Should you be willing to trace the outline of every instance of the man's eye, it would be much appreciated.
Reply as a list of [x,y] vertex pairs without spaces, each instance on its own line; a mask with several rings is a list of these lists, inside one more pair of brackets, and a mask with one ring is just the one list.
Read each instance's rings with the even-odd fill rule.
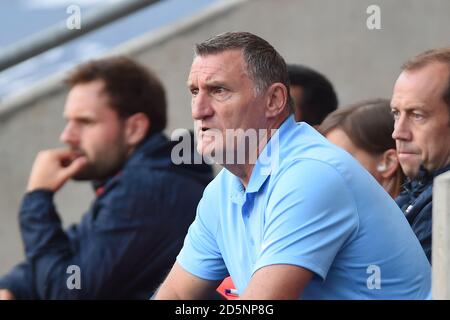
[[213,93],[216,94],[220,94],[218,95],[225,93],[226,91],[226,89],[222,87],[217,87],[213,89]]
[[84,125],[90,125],[94,124],[94,121],[89,119],[80,119],[79,122],[79,124]]
[[199,90],[195,88],[196,89],[190,89],[191,94],[192,96],[196,96],[197,95]]
[[416,112],[412,113],[412,117],[416,120],[421,120],[425,117],[421,114],[419,113],[414,113]]
[[400,114],[399,111],[395,110],[391,110],[391,114],[393,115],[394,119],[398,119]]

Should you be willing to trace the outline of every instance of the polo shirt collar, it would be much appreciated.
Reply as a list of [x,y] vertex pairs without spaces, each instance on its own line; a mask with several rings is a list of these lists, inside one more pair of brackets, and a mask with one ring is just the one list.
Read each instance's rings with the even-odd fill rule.
[[247,189],[245,189],[238,177],[232,175],[232,193],[231,198],[234,202],[242,204],[246,199],[246,194],[259,192],[264,183],[271,174],[273,168],[279,164],[281,156],[280,151],[280,145],[285,136],[295,128],[296,124],[293,114],[292,116],[287,117],[272,137],[259,155],[252,172]]

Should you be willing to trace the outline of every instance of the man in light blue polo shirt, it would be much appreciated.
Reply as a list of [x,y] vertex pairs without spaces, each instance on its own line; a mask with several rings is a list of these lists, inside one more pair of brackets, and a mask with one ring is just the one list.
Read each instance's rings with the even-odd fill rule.
[[[196,53],[187,83],[192,95],[192,114],[196,124],[199,152],[219,160],[225,167],[207,188],[198,206],[196,219],[191,226],[177,261],[156,295],[158,299],[192,299],[209,297],[223,278],[230,274],[242,299],[423,299],[429,297],[431,285],[430,266],[419,243],[402,213],[392,199],[364,169],[346,152],[334,146],[305,123],[296,124],[291,113],[286,66],[284,60],[268,42],[250,33],[235,32],[218,35],[196,46]],[[237,131],[249,133],[245,136],[229,134]],[[256,143],[249,141],[257,137]]]

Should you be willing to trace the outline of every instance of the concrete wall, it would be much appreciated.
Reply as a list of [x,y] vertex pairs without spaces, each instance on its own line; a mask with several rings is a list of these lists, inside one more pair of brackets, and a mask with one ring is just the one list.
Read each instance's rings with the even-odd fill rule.
[[[168,131],[181,127],[192,127],[190,116],[189,96],[185,84],[191,62],[193,44],[223,31],[244,30],[258,34],[273,44],[288,62],[306,64],[326,74],[335,85],[341,104],[347,104],[360,99],[375,97],[389,97],[400,66],[407,58],[429,48],[448,46],[450,26],[450,2],[445,0],[399,0],[251,0],[246,1],[226,1],[198,16],[156,33],[150,34],[118,48],[116,52],[126,53],[152,68],[162,79],[168,91],[170,121]],[[17,211],[34,157],[38,150],[59,145],[57,138],[64,124],[61,118],[63,104],[66,93],[60,83],[62,75],[58,75],[28,90],[24,94],[0,105],[0,275],[22,258],[22,247],[17,225]],[[92,199],[92,193],[89,186],[70,183],[57,195],[56,200],[65,224],[77,221]],[[371,4],[377,4],[381,10],[381,30],[369,30],[366,25],[367,16],[366,9]]]

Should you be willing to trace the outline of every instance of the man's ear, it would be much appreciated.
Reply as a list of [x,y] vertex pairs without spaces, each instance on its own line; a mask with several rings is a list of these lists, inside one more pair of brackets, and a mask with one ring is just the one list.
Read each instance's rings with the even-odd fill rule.
[[286,105],[288,102],[289,93],[288,92],[286,86],[281,83],[274,83],[266,90],[266,113],[265,111],[266,118],[274,118],[280,114],[286,109]]
[[147,133],[150,128],[150,121],[147,115],[143,113],[137,113],[128,117],[125,121],[125,135],[126,143],[131,146],[135,146],[139,144],[145,137]]
[[396,150],[394,149],[388,149],[383,153],[381,162],[383,165],[383,170],[378,170],[380,174],[383,178],[389,178],[396,175],[395,174],[399,165],[399,163]]

